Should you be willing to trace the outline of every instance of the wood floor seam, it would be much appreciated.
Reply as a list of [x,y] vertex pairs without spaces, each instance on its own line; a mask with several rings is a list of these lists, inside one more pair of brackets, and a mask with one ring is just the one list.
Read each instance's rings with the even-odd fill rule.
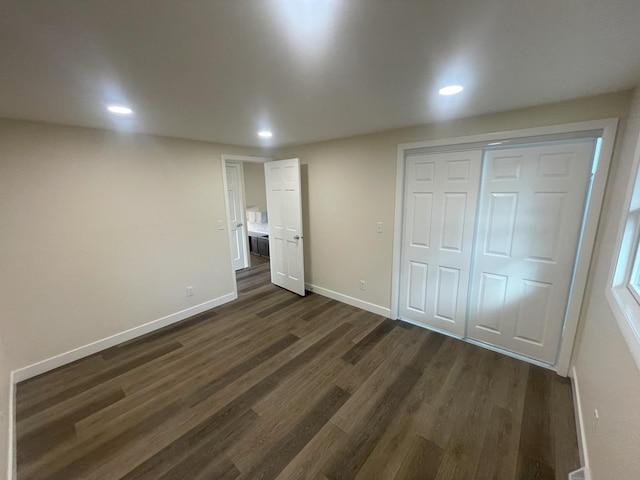
[[570,383],[552,372],[419,327],[379,316],[311,292],[303,298],[270,284],[268,258],[251,256],[253,267],[237,272],[238,299],[18,384],[16,396],[17,480],[149,480],[288,479],[329,480],[345,479],[428,480],[566,480],[568,472],[580,467]]

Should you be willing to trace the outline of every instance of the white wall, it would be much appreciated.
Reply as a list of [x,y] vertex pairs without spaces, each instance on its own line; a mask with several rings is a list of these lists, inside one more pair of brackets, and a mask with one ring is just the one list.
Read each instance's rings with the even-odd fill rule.
[[[352,297],[388,308],[390,303],[395,176],[397,145],[406,142],[444,138],[613,117],[621,117],[592,265],[574,360],[582,393],[582,405],[590,425],[593,408],[599,408],[600,416],[597,432],[587,431],[587,445],[594,480],[637,480],[640,476],[640,374],[620,333],[604,296],[604,291],[615,250],[615,240],[635,146],[640,129],[640,102],[637,95],[633,109],[634,119],[627,128],[627,118],[632,96],[630,91],[437,124],[282,149],[279,157],[299,156],[303,165],[305,240],[305,265],[308,282]],[[375,234],[375,221],[385,222],[384,234]],[[358,289],[358,279],[367,280],[368,289],[364,292]]]
[[[22,122],[0,121],[0,265],[4,266],[0,281],[0,330],[5,340],[7,369],[0,368],[0,385],[5,385],[7,372],[226,294],[233,289],[226,231],[217,231],[216,220],[225,219],[220,162],[220,153],[252,155],[254,151],[204,143]],[[388,308],[390,303],[396,151],[399,143],[620,116],[624,127],[630,100],[629,91],[545,106],[284,149],[279,158],[299,156],[302,162],[307,282]],[[575,357],[586,407],[597,404],[601,410],[599,433],[588,439],[594,471],[603,472],[629,451],[622,442],[633,439],[624,422],[640,427],[635,416],[640,390],[640,380],[606,306],[602,290],[619,216],[621,188],[626,187],[625,157],[619,162],[619,144],[613,162],[602,222],[610,228],[599,230],[596,257],[598,268],[590,283],[592,295]],[[594,477],[625,479],[638,460],[625,459],[618,467],[619,477]],[[184,287],[193,284],[196,296],[187,298]],[[385,232],[375,233],[375,221],[384,221]],[[0,411],[6,411],[5,396],[0,386]],[[367,291],[358,290],[358,279],[367,280]]]
[[[0,266],[0,327],[5,353],[0,358],[0,411],[7,413],[8,373],[87,344],[232,293],[233,287],[227,231],[217,230],[217,220],[225,220],[220,153],[251,155],[252,150],[198,142],[25,122],[0,120]],[[6,427],[2,422],[0,440],[0,470],[6,463]],[[186,286],[194,286],[194,297],[186,297]]]
[[[307,282],[388,309],[390,308],[396,163],[398,143],[453,137],[614,117],[626,117],[631,92],[622,92],[572,101],[440,123],[287,148],[278,153],[277,158],[301,157],[303,184],[303,206],[305,233],[305,273]],[[378,234],[375,229],[378,220],[384,223],[384,233]],[[360,290],[358,283],[361,278],[367,282],[367,291]]]
[[245,198],[247,207],[256,206],[262,213],[267,211],[264,167],[264,163],[248,162],[243,162],[243,168],[245,184]]
[[[0,257],[3,273],[0,279],[1,302],[12,368],[19,368],[87,343],[230,293],[233,289],[227,232],[217,230],[217,220],[225,219],[220,162],[221,151],[235,153],[236,149],[204,143],[41,124],[1,121],[0,126],[0,209],[2,246]],[[195,295],[188,298],[185,292],[186,286],[193,286]]]
[[[631,173],[634,151],[640,132],[640,88],[636,93],[629,122],[619,137],[622,142],[618,158],[611,171],[600,225],[598,241],[594,254],[587,293],[572,362],[577,374],[586,426],[585,431],[592,478],[596,480],[636,480],[640,478],[640,373],[623,338],[604,294],[608,287],[610,269],[616,258],[617,249],[616,238],[620,223],[626,191]],[[592,428],[593,411],[597,408],[599,412],[599,421],[596,429]]]

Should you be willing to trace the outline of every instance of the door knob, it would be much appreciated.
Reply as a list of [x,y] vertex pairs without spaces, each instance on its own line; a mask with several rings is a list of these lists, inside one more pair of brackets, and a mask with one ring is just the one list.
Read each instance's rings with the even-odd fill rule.
[[296,240],[301,239],[299,238],[303,238],[302,236],[298,235],[294,235],[293,239],[294,238]]
[[238,223],[237,226],[238,228],[243,226],[243,223]]

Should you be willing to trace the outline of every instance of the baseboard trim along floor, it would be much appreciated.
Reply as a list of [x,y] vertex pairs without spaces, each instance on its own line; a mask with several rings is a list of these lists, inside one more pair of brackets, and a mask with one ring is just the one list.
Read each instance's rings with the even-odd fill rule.
[[12,372],[13,382],[17,383],[47,372],[119,344],[125,342],[206,311],[229,302],[237,298],[236,294],[230,293],[208,301],[130,329],[52,357]]

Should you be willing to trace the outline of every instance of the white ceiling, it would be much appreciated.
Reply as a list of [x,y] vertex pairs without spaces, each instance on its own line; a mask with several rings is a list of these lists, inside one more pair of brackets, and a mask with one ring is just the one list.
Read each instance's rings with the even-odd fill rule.
[[[28,119],[73,125],[121,129],[250,146],[301,143],[534,105],[629,88],[640,83],[640,1],[636,0],[234,0],[64,0],[4,0],[0,17],[0,117]],[[107,103],[129,104],[135,112],[133,119],[115,117],[104,110]],[[463,94],[447,98],[436,95],[437,87],[456,82],[466,86]],[[258,129],[273,129],[274,138],[268,142],[255,136]]]

